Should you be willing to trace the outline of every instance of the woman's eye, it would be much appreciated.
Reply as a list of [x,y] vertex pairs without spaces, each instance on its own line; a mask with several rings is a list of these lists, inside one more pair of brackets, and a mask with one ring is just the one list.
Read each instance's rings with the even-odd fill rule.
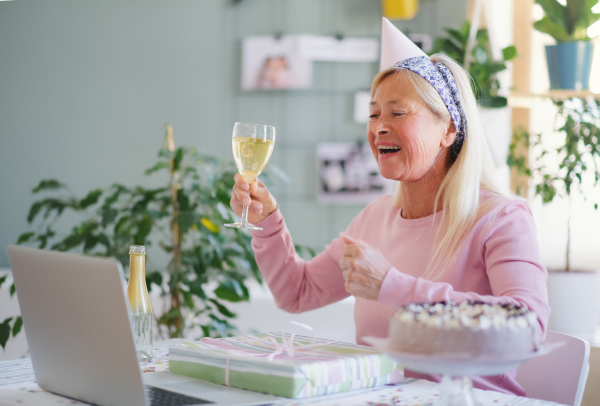
[[404,116],[403,115],[405,114],[401,112],[394,112],[390,114],[394,117]]
[[369,114],[369,119],[376,119],[378,116],[378,114],[371,114],[370,116]]

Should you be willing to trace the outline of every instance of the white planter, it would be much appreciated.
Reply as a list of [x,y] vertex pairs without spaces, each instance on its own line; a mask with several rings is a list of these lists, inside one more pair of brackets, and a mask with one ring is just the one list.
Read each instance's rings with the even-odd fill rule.
[[478,109],[481,122],[490,151],[496,168],[506,165],[507,157],[512,136],[512,116],[510,107],[494,108],[489,108],[479,107]]
[[479,115],[486,139],[492,158],[495,170],[494,174],[498,183],[507,193],[510,192],[510,169],[506,163],[510,144],[512,137],[512,115],[510,107],[496,108],[492,108],[478,107]]
[[576,336],[592,342],[600,320],[600,271],[574,271],[570,272],[558,271],[550,271],[548,277],[548,294],[551,311],[548,325],[549,329]]

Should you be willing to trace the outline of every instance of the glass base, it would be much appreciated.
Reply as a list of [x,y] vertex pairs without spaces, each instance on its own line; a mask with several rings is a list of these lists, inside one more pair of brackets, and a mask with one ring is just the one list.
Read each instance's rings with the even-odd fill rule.
[[241,221],[234,223],[224,224],[224,226],[228,227],[244,229],[255,230],[263,230],[263,228],[258,226],[253,225],[252,223]]
[[152,360],[152,352],[148,353],[148,352],[142,350],[138,350],[137,353],[139,361],[144,362],[148,362]]
[[441,382],[441,386],[439,398],[434,402],[433,406],[480,406],[480,404],[475,397],[472,387],[472,382],[470,377],[466,376],[458,376],[444,375]]

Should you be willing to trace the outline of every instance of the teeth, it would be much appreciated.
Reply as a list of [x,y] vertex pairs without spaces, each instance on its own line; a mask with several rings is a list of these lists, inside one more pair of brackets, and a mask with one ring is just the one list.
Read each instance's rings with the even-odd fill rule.
[[401,150],[401,148],[396,146],[380,145],[378,148],[382,154],[386,154],[396,152],[400,150]]

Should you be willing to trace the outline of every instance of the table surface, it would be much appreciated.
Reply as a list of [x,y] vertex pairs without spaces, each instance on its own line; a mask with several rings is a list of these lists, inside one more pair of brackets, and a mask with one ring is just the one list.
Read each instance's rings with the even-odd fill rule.
[[[435,383],[424,380],[408,379],[403,383],[365,390],[323,401],[317,397],[299,400],[295,399],[285,399],[277,403],[276,406],[326,405],[330,406],[337,405],[378,406],[383,405],[430,406],[439,396],[440,384]],[[19,359],[0,362],[0,405],[83,405],[85,404],[47,392],[39,388],[36,384],[30,358]],[[475,395],[481,406],[555,406],[559,404],[555,403],[503,394],[497,392],[474,389]],[[168,346],[178,340],[169,340],[156,343],[153,360],[149,362],[140,362],[140,368],[145,373],[168,371]]]

